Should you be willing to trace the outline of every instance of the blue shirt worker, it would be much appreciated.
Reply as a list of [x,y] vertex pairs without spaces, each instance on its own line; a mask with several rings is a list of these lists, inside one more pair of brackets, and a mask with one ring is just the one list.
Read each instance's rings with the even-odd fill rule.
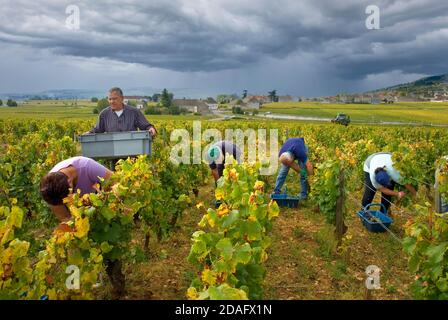
[[313,165],[308,159],[308,149],[303,138],[289,138],[282,146],[279,153],[279,160],[281,165],[274,189],[274,194],[279,194],[288,174],[290,167],[300,175],[301,190],[300,198],[304,200],[307,199],[309,190],[307,176],[309,175],[313,175]]
[[[369,156],[364,163],[365,189],[362,201],[362,209],[372,202],[377,191],[381,191],[381,203],[385,207],[380,209],[385,215],[389,212],[392,201],[392,197],[394,196],[400,199],[404,197],[406,193],[402,191],[398,192],[394,190],[397,185],[401,185],[402,178],[399,172],[393,167],[392,154],[388,152],[378,152],[380,153],[375,153]],[[411,194],[414,199],[416,192],[414,187],[406,183],[405,187]]]

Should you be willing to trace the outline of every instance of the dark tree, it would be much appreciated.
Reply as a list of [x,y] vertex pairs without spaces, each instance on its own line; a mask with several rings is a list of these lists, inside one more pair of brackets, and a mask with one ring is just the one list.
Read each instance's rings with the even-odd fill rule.
[[155,93],[151,98],[153,102],[159,102],[159,100],[161,96],[161,94],[157,93]]
[[102,98],[104,99],[100,99],[97,103],[97,107],[98,111],[102,111],[104,109],[109,106],[109,103],[107,98]]
[[278,97],[276,93],[276,90],[274,90],[269,92],[268,91],[268,95],[272,103],[273,102],[278,102]]
[[233,106],[235,107],[232,107],[232,113],[237,114],[244,114],[244,113],[241,107],[237,106]]
[[161,106],[166,108],[170,108],[171,104],[172,104],[173,94],[168,92],[168,90],[167,89],[163,89],[160,99],[160,104]]
[[16,101],[9,99],[7,101],[7,106],[12,107],[17,107],[18,105]]

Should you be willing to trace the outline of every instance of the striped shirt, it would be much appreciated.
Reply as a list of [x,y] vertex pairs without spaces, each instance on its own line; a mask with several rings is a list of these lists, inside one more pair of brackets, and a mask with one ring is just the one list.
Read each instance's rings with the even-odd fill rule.
[[139,110],[133,107],[124,104],[123,113],[119,116],[114,112],[110,106],[101,111],[99,115],[98,120],[94,128],[88,132],[93,133],[116,132],[131,131],[135,131],[138,129],[143,130],[147,130],[151,127],[153,127]]

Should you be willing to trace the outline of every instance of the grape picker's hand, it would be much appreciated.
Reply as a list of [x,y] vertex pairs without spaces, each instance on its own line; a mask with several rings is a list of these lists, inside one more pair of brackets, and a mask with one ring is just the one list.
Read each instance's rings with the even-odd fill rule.
[[402,199],[406,194],[405,192],[401,191],[398,193],[398,199]]
[[155,128],[154,127],[150,127],[148,130],[150,133],[152,138],[154,138],[156,136],[157,132]]

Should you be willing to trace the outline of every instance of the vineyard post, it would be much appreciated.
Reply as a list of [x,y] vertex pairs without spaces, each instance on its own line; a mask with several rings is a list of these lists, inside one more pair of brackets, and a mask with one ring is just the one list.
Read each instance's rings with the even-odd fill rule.
[[164,143],[168,143],[169,141],[166,128],[164,127],[162,127],[162,136]]
[[438,183],[436,178],[436,184],[434,190],[433,204],[436,211],[440,213],[441,211],[441,209],[440,196]]
[[434,240],[433,239],[433,221],[434,211],[432,207],[430,207],[429,210],[429,222],[428,220],[429,227],[430,241]]
[[364,300],[372,300],[372,290],[371,290],[367,288],[365,288],[364,295]]
[[150,237],[150,233],[148,229],[145,234],[144,245],[144,251],[148,253],[149,253],[149,247]]
[[337,246],[339,247],[341,245],[344,232],[344,218],[343,216],[345,197],[344,198],[345,192],[344,190],[345,186],[345,177],[344,170],[342,167],[339,174],[339,193],[336,204],[336,228],[335,233],[336,231]]

